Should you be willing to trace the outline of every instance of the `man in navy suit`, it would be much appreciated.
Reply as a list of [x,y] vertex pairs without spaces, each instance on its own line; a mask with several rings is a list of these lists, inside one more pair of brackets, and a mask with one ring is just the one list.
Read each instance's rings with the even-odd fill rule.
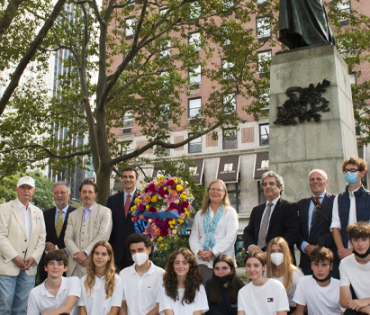
[[329,180],[327,174],[324,170],[314,169],[309,173],[309,185],[312,192],[312,196],[300,200],[297,204],[299,208],[301,225],[301,231],[299,240],[296,245],[300,249],[301,253],[300,267],[305,275],[309,275],[313,274],[311,268],[309,254],[317,247],[325,247],[330,249],[334,253],[333,268],[330,275],[333,277],[339,279],[339,273],[338,269],[339,263],[339,258],[333,237],[330,230],[330,226],[332,218],[332,211],[335,195],[327,192],[326,189]]
[[281,176],[271,171],[262,174],[262,183],[264,194],[267,200],[266,203],[261,204],[253,208],[248,226],[244,229],[244,233],[243,237],[245,249],[249,252],[259,251],[265,253],[267,245],[272,238],[279,237],[283,237],[287,242],[289,246],[293,261],[295,264],[294,245],[298,240],[300,228],[299,225],[300,223],[298,209],[297,205],[279,197],[284,189],[284,182]]
[[129,266],[133,265],[133,261],[129,250],[126,246],[126,241],[129,236],[135,232],[134,225],[130,211],[131,207],[134,205],[134,201],[137,193],[136,186],[138,179],[138,174],[135,168],[127,167],[122,170],[122,181],[124,190],[108,198],[106,206],[112,210],[113,227],[109,242],[113,249],[117,272]]
[[[46,240],[45,251],[51,252],[58,249],[64,252],[68,256],[68,251],[65,246],[64,239],[69,214],[76,209],[68,205],[69,200],[71,196],[70,186],[65,182],[61,181],[56,183],[53,190],[54,200],[56,207],[49,209],[44,212],[44,218],[46,230]],[[44,265],[45,252],[44,253],[39,264],[39,268],[40,282],[43,282],[47,278],[47,274],[45,270]]]

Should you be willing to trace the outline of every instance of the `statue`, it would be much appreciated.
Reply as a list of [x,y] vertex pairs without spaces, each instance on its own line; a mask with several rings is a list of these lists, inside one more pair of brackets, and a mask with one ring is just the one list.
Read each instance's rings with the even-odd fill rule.
[[280,0],[279,29],[279,40],[291,49],[322,44],[331,44],[335,45],[335,39],[332,33],[329,25],[327,13],[324,4],[324,0]]

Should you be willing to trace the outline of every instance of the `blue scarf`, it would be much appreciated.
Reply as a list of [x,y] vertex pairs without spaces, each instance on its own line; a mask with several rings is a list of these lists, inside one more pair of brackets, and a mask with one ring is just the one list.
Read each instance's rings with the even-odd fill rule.
[[216,229],[216,227],[219,221],[225,212],[225,206],[222,204],[217,210],[215,214],[211,220],[211,211],[214,211],[209,207],[208,209],[203,221],[203,226],[206,237],[203,246],[203,251],[207,251],[212,249],[216,244],[214,233]]

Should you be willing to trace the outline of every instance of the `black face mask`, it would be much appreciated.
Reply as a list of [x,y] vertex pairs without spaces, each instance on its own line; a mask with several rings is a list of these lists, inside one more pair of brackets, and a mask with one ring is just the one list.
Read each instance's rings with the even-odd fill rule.
[[359,254],[358,251],[357,253],[353,247],[353,254],[362,259],[366,258],[370,253],[370,246],[369,248],[365,254]]
[[214,276],[216,280],[219,284],[223,285],[230,281],[231,277],[231,274],[229,274],[229,275],[221,277],[219,277],[215,275]]
[[325,282],[331,278],[330,272],[329,274],[326,278],[322,279],[318,279],[314,274],[312,276],[315,280],[322,283]]

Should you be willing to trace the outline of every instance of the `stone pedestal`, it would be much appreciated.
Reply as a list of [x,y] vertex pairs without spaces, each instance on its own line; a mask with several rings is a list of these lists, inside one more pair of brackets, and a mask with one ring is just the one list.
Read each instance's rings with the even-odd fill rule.
[[[330,45],[312,47],[280,54],[272,57],[270,98],[270,115],[269,158],[270,162],[269,169],[283,176],[285,183],[285,190],[282,197],[292,201],[297,201],[312,194],[308,182],[308,175],[311,170],[317,168],[325,170],[328,174],[329,179],[328,192],[337,193],[344,191],[346,185],[341,169],[342,161],[351,156],[357,156],[357,151],[354,116],[350,83],[347,66],[335,47]],[[273,123],[277,118],[277,106],[282,106],[289,98],[286,94],[287,89],[295,86],[307,88],[311,83],[315,85],[322,83],[325,78],[332,83],[322,95],[329,101],[330,112],[319,112],[322,121],[299,122],[295,125],[277,125]]]

